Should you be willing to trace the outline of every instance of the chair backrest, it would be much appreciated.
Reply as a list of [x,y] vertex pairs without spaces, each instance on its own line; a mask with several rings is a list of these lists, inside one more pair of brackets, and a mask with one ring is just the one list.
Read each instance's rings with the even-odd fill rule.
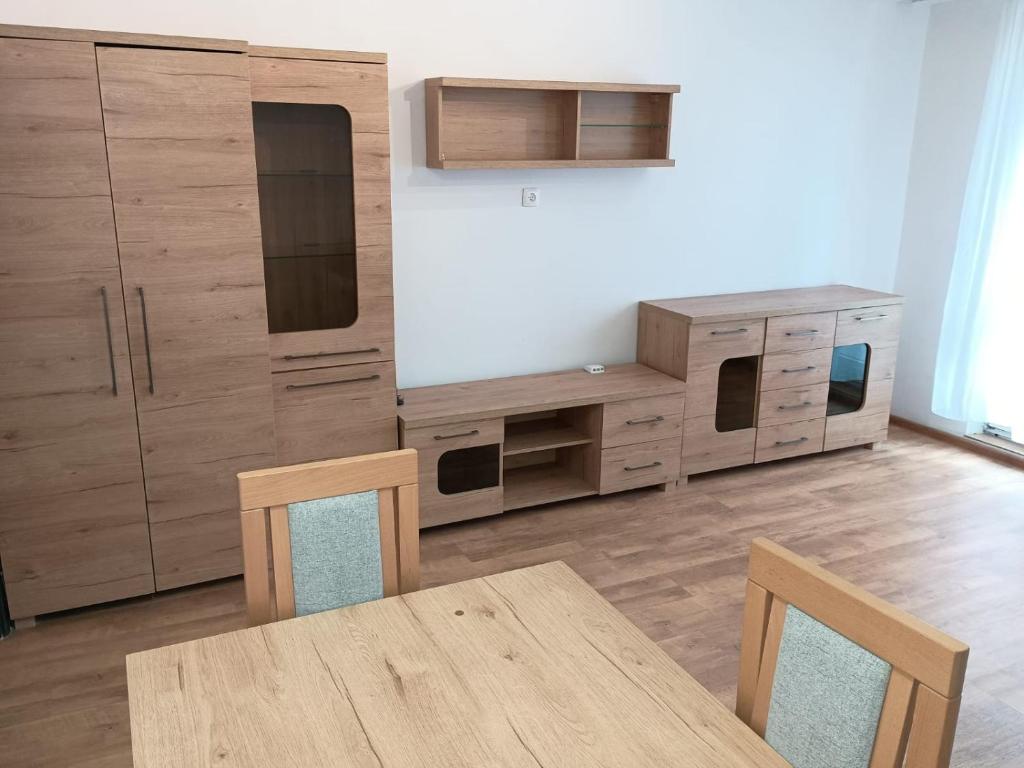
[[[238,475],[246,596],[250,624],[256,625],[418,590],[419,586],[419,540],[417,451],[406,450],[245,472]],[[268,516],[270,549],[268,558]]]
[[947,768],[950,760],[969,648],[955,639],[766,539],[755,539],[751,550],[742,633],[736,714],[795,767],[838,768]]

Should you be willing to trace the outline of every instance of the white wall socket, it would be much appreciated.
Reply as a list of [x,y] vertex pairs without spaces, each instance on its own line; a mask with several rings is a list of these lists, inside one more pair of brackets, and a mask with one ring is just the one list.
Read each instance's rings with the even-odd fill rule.
[[539,204],[539,190],[536,188],[522,188],[522,207],[537,207]]

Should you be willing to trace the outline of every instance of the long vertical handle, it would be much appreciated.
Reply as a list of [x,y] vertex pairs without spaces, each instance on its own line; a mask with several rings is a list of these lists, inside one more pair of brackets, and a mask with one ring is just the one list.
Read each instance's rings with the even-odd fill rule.
[[118,397],[118,390],[114,354],[112,340],[112,335],[109,311],[107,291],[106,286],[100,287],[104,317],[111,378],[111,384],[113,396]]
[[139,295],[142,315],[143,326],[148,378],[149,383],[148,387],[149,393],[154,395],[155,391],[153,375],[147,312],[146,306],[145,295],[143,287],[139,286],[137,289]]

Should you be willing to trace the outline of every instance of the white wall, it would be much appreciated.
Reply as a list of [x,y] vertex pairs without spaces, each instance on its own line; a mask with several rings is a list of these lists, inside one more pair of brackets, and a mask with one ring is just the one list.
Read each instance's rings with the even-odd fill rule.
[[946,295],[956,246],[963,200],[1004,0],[959,0],[935,6],[932,10],[921,77],[920,92],[904,220],[903,237],[895,290],[907,296],[893,406],[895,414],[957,434],[964,434],[964,425],[932,414],[931,407],[935,362]]
[[[388,51],[390,57],[397,346],[400,385],[409,386],[634,359],[636,302],[640,299],[849,281],[880,290],[893,287],[927,7],[888,0],[526,0],[498,3],[481,0],[311,0],[304,2],[178,0],[173,2],[38,0],[30,4],[5,1],[0,16],[5,22],[242,38],[263,44]],[[681,83],[672,138],[676,169],[533,171],[437,171],[424,168],[423,78],[438,75]],[[541,207],[524,210],[519,203],[521,186],[540,187]]]

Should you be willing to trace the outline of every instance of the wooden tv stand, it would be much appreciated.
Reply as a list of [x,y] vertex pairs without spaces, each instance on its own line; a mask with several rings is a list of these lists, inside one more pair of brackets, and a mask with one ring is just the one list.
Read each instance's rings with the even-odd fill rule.
[[685,382],[638,364],[610,365],[604,374],[591,374],[578,370],[469,382],[403,390],[399,416],[400,444],[419,451],[420,525],[426,527],[492,515],[551,502],[654,485],[672,489],[679,478]]

